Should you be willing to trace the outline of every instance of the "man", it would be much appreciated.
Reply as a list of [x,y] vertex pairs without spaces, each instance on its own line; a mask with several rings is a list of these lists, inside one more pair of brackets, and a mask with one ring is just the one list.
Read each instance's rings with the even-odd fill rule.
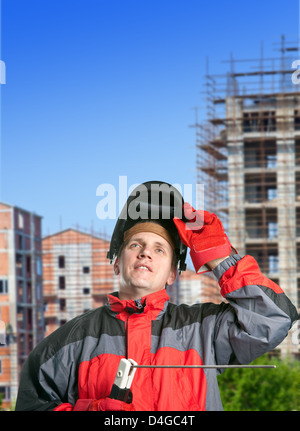
[[[118,411],[125,410],[148,411],[182,411],[223,410],[216,377],[222,371],[217,368],[189,368],[188,365],[203,365],[247,364],[264,353],[275,348],[286,336],[294,321],[298,319],[296,309],[278,286],[261,273],[257,264],[251,256],[240,257],[232,247],[220,221],[214,214],[195,210],[185,203],[183,217],[177,217],[174,211],[167,220],[161,216],[161,203],[159,216],[148,219],[139,219],[133,216],[136,201],[128,199],[125,218],[120,216],[114,232],[108,257],[115,258],[114,270],[120,281],[119,291],[108,296],[108,304],[69,321],[39,344],[28,357],[22,371],[16,410],[97,411]],[[175,305],[170,303],[165,287],[175,281],[178,267],[181,271],[185,266],[186,247],[190,247],[190,253],[196,272],[212,270],[219,281],[221,292],[228,302],[220,304]],[[139,365],[149,365],[153,367],[136,369],[129,399],[124,401],[112,399],[111,390],[121,358],[133,359]],[[151,187],[155,182],[146,183],[145,201],[140,193],[139,206],[141,211],[148,198],[151,209]],[[183,202],[175,198],[169,205],[173,210]],[[153,368],[162,365],[180,365],[175,368]]]

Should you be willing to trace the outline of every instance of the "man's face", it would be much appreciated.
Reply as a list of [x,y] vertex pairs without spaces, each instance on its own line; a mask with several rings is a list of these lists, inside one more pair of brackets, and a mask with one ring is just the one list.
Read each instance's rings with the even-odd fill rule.
[[120,275],[120,286],[119,293],[120,299],[137,299],[148,294],[164,289],[166,284],[171,284],[175,281],[177,270],[172,266],[173,254],[173,250],[169,243],[162,237],[152,232],[141,232],[133,235],[125,244],[120,257],[116,259],[115,268],[115,273]]

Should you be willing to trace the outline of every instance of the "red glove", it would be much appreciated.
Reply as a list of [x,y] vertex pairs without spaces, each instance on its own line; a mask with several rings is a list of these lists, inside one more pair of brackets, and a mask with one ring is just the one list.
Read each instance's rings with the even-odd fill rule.
[[135,411],[134,407],[133,407],[132,403],[125,403],[125,402],[114,399],[109,398],[107,397],[108,398],[104,398],[97,400],[93,400],[90,404],[88,410],[89,411]]
[[185,203],[183,208],[187,222],[175,217],[173,220],[175,224],[182,242],[190,248],[190,255],[197,273],[201,273],[209,271],[211,269],[203,268],[201,267],[213,260],[229,256],[231,252],[232,247],[225,232],[222,224],[216,215],[205,211],[196,211],[190,204]]

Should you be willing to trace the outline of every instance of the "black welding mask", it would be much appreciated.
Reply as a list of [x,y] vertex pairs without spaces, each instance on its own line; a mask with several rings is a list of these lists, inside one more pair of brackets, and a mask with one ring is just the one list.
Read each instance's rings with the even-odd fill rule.
[[135,188],[129,196],[120,214],[114,229],[110,244],[110,248],[107,254],[107,258],[112,262],[117,255],[124,240],[124,233],[136,224],[148,221],[152,221],[159,224],[167,230],[173,238],[175,246],[175,251],[178,264],[178,270],[182,271],[186,269],[185,259],[186,261],[187,247],[181,241],[176,227],[173,221],[174,216],[184,220],[183,209],[184,200],[180,192],[174,187],[164,182],[158,181],[150,181],[141,184]]

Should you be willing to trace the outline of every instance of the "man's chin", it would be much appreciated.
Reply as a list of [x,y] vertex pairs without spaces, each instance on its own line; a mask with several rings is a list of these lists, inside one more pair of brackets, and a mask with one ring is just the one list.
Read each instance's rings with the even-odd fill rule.
[[152,281],[148,275],[148,274],[145,275],[143,274],[137,277],[132,277],[130,280],[130,284],[133,286],[140,287],[144,287],[144,288],[152,286]]
[[152,289],[152,285],[149,283],[145,281],[146,282],[142,282],[134,283],[132,284],[131,287],[136,290],[138,289],[142,290],[141,289],[151,290]]

